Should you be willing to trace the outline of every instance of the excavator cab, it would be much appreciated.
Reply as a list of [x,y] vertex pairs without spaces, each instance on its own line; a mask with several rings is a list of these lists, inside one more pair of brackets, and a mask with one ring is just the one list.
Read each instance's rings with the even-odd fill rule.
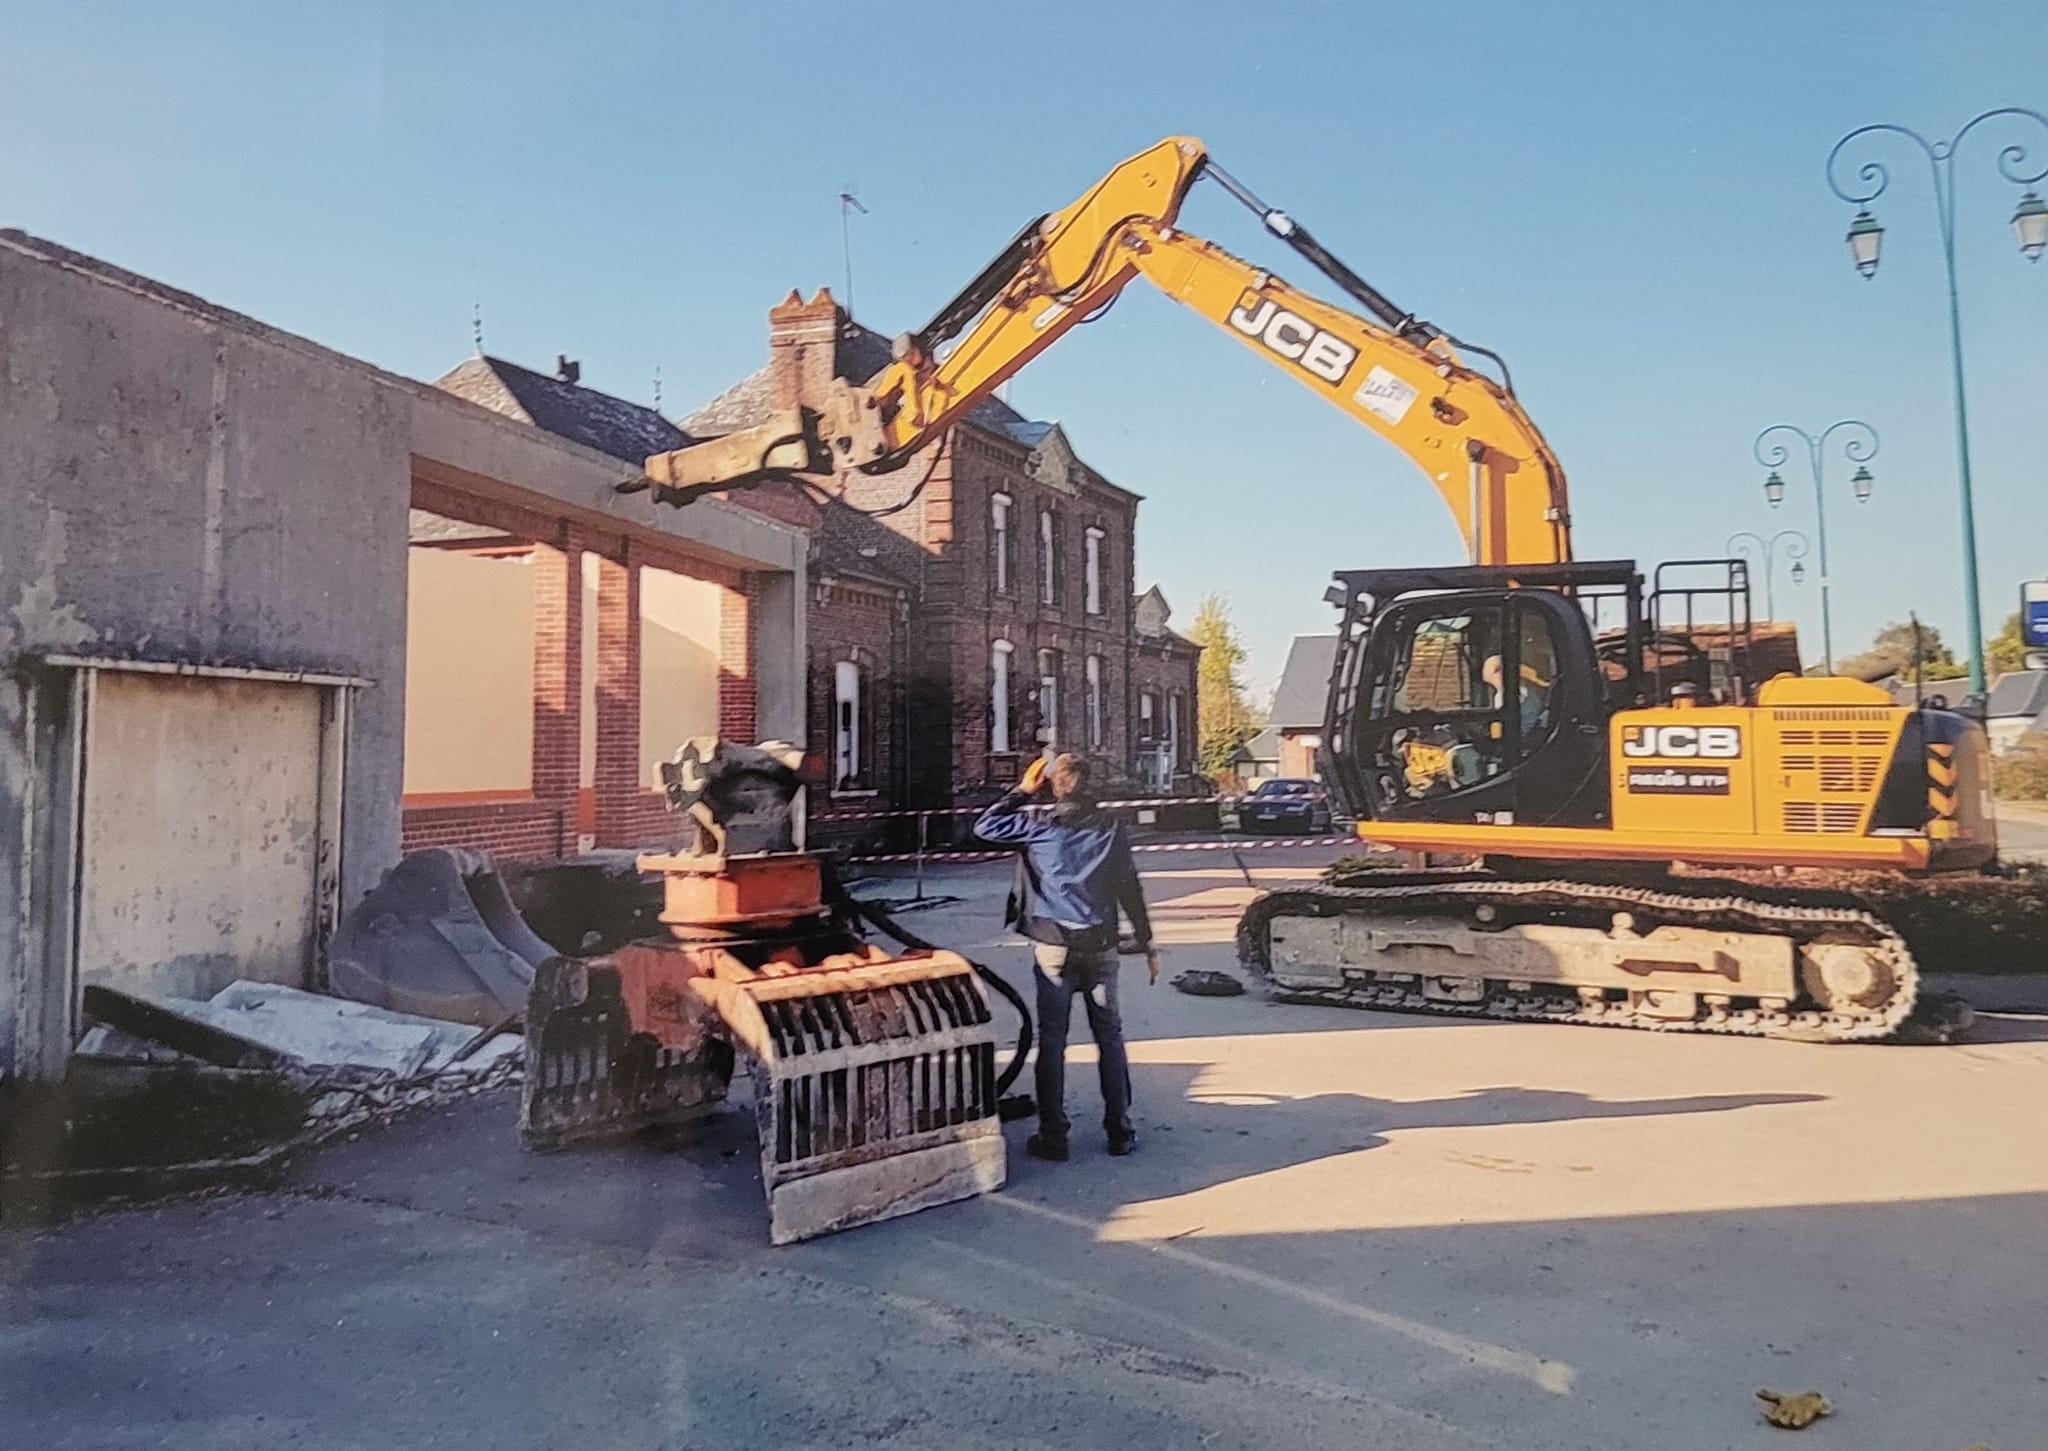
[[1677,702],[1746,704],[1750,629],[1747,575],[1742,561],[1682,561],[1660,567],[1649,595],[1634,563],[1622,561],[1345,572],[1331,595],[1344,611],[1326,729],[1329,775],[1348,808],[1361,819],[1597,828],[1610,822],[1608,762],[1611,717],[1618,711]]

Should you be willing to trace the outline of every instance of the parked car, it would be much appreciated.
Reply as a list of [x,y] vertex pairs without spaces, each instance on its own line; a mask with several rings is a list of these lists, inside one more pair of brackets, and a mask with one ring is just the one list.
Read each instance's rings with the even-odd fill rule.
[[1272,834],[1327,834],[1333,830],[1334,819],[1330,796],[1321,783],[1308,778],[1270,778],[1259,783],[1251,793],[1238,801],[1236,813],[1239,829],[1247,833]]

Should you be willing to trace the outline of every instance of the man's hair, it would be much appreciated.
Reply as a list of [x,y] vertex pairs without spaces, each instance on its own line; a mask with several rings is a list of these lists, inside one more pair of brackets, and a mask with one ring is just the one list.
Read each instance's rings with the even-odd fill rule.
[[1061,801],[1074,800],[1087,801],[1092,799],[1089,790],[1091,771],[1089,763],[1085,758],[1071,753],[1062,753],[1055,758],[1046,774],[1056,800]]

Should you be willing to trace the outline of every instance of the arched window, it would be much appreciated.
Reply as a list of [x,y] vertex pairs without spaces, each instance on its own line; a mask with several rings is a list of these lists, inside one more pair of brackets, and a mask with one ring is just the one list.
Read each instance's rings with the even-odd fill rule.
[[1105,535],[1101,528],[1089,527],[1084,535],[1085,610],[1088,615],[1101,615],[1103,611],[1102,563],[1102,545]]
[[1041,741],[1045,746],[1057,747],[1060,740],[1060,713],[1059,706],[1061,663],[1060,652],[1053,649],[1041,649],[1038,653],[1039,680],[1038,697],[1038,709]]
[[863,672],[857,661],[839,660],[834,668],[834,763],[832,789],[838,791],[861,789],[866,781],[866,744],[863,728]]
[[1013,647],[1008,640],[995,640],[991,648],[990,718],[990,750],[996,753],[1007,753],[1012,750],[1011,697],[1012,690],[1011,665]]
[[1042,509],[1039,516],[1040,524],[1039,559],[1040,599],[1042,604],[1051,605],[1058,603],[1060,587],[1058,520],[1052,509]]
[[1089,654],[1085,661],[1085,706],[1088,748],[1092,751],[1099,751],[1103,746],[1104,728],[1102,662],[1099,654]]
[[1013,548],[1010,529],[1011,497],[1001,492],[990,495],[990,527],[991,557],[990,568],[994,592],[1007,595],[1011,589]]

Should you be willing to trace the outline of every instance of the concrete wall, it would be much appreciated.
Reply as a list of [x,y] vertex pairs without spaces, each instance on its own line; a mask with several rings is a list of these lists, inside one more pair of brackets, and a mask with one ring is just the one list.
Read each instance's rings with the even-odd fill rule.
[[346,768],[343,896],[352,901],[396,855],[402,745],[408,406],[368,369],[344,366],[296,341],[231,324],[186,303],[0,237],[0,918],[0,1069],[21,1056],[23,1029],[50,1028],[49,985],[30,971],[21,864],[36,795],[24,743],[28,696],[22,660],[50,653],[215,662],[366,677],[376,683],[355,704]]
[[36,657],[54,653],[323,672],[366,679],[349,710],[338,896],[351,904],[398,858],[404,745],[408,506],[420,476],[550,513],[569,529],[609,531],[745,572],[765,606],[753,623],[759,669],[779,672],[759,691],[762,729],[802,740],[803,532],[713,500],[675,511],[614,490],[638,471],[594,452],[45,241],[0,231],[0,1071],[49,1071],[67,1050],[50,1015],[68,985],[49,981],[44,950],[70,903],[50,900],[51,862],[24,851],[53,804],[32,765],[55,693]]

